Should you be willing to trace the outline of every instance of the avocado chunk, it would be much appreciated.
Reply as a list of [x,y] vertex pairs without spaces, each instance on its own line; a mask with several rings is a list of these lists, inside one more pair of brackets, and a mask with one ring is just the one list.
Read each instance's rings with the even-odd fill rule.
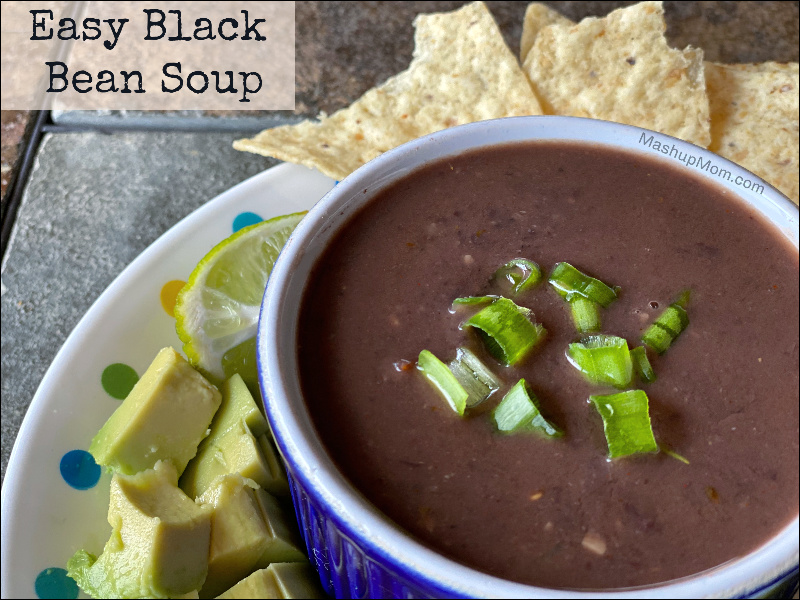
[[115,474],[111,482],[108,520],[113,530],[99,559],[84,550],[79,551],[67,562],[68,574],[84,592],[95,598],[174,598],[199,589],[206,578],[211,530],[211,509],[196,504],[177,487],[177,473],[172,462],[157,462],[155,467],[133,476]]
[[229,600],[258,598],[271,599],[293,599],[297,598],[318,599],[327,598],[322,590],[316,573],[308,562],[301,563],[276,563],[253,573],[222,594],[217,598]]
[[282,496],[288,495],[289,491],[285,470],[269,438],[268,425],[244,383],[238,375],[234,375],[223,386],[222,405],[211,425],[211,433],[200,445],[197,454],[187,467],[180,481],[181,488],[191,497],[197,498],[205,492],[219,476],[236,473],[252,480],[271,493]]
[[259,442],[247,429],[244,424],[232,430],[221,447],[223,456],[231,472],[238,472],[243,476],[253,480],[262,488],[273,494],[288,494],[288,484],[285,471],[265,433],[262,437],[264,443]]
[[233,472],[227,465],[221,449],[215,444],[201,444],[197,454],[188,464],[180,479],[179,486],[188,496],[197,499],[207,490],[217,478]]
[[290,493],[289,485],[287,475],[283,463],[276,450],[270,433],[257,437],[259,447],[267,465],[269,472],[269,481],[265,482],[261,487],[274,496],[281,497],[288,497]]
[[256,440],[244,422],[240,421],[237,425],[220,436],[203,445],[198,454],[189,464],[180,481],[181,488],[191,497],[197,498],[207,490],[218,477],[228,474],[239,474],[256,482],[259,486],[263,485],[270,486],[273,478],[271,470]]
[[210,437],[216,437],[232,428],[243,420],[253,435],[257,437],[269,431],[269,426],[265,418],[242,378],[239,374],[235,374],[223,384],[221,389],[222,395],[222,402],[212,422]]
[[297,531],[297,527],[292,515],[288,517],[286,512],[280,505],[278,500],[262,489],[257,489],[255,493],[262,516],[270,534],[268,543],[257,564],[259,568],[266,567],[269,563],[298,562],[307,560],[304,544],[301,540]]
[[254,569],[272,540],[272,535],[264,519],[256,497],[256,484],[236,474],[228,474],[220,477],[197,499],[198,503],[213,509],[211,520],[211,537],[208,574],[200,594],[204,598],[214,597],[244,577]]
[[108,467],[115,472],[130,475],[152,468],[160,460],[171,460],[179,476],[197,451],[198,446],[207,433],[209,425],[221,402],[221,393],[172,348],[163,348],[124,401],[111,416],[91,442],[89,450],[98,464]]

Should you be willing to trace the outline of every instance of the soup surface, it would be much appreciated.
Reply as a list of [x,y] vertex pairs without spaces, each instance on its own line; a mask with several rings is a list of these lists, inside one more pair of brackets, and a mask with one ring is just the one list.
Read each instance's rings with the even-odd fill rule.
[[[723,190],[645,156],[587,145],[528,143],[478,151],[431,164],[382,192],[348,222],[312,272],[300,313],[299,358],[304,395],[321,438],[343,474],[373,504],[426,545],[459,562],[505,579],[554,588],[612,588],[660,582],[702,571],[751,551],[788,523],[798,512],[798,258],[796,250],[746,205]],[[513,298],[547,328],[547,339],[525,360],[513,368],[500,366],[461,324],[475,310],[451,308],[455,297],[510,292],[491,277],[497,268],[516,256],[535,260],[545,272],[561,260],[621,290],[618,300],[602,311],[603,333],[621,336],[636,347],[644,329],[686,288],[692,290],[688,328],[664,355],[651,359],[658,381],[645,386],[656,441],[689,459],[688,466],[663,452],[608,461],[602,420],[587,398],[614,390],[588,383],[566,360],[565,350],[577,337],[567,304],[544,283]],[[415,368],[402,368],[426,348],[447,363],[460,345],[470,347],[503,381],[505,387],[463,418],[454,413]],[[543,414],[566,433],[562,439],[544,439],[534,434],[500,435],[494,429],[489,412],[522,376],[538,396]]]

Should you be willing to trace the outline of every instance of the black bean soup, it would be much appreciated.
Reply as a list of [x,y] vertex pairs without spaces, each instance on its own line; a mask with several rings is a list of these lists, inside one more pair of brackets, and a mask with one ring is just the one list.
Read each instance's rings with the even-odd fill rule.
[[[298,339],[303,393],[319,434],[341,472],[381,511],[427,546],[463,564],[508,580],[552,588],[616,588],[661,582],[696,573],[752,551],[786,525],[798,513],[798,255],[793,246],[741,200],[662,161],[605,147],[564,143],[526,143],[483,149],[433,163],[383,191],[348,222],[314,268],[302,303]],[[688,465],[662,452],[608,460],[602,419],[586,399],[599,390],[566,361],[565,348],[578,337],[566,304],[545,282],[512,298],[547,328],[547,337],[530,356],[512,368],[498,364],[473,334],[458,327],[472,313],[451,307],[455,297],[509,293],[492,275],[502,265],[517,256],[534,260],[546,271],[562,260],[621,290],[617,301],[602,311],[602,330],[638,345],[643,332],[683,289],[691,289],[690,325],[665,354],[651,357],[658,379],[645,387],[655,440],[689,460]],[[502,379],[504,387],[464,418],[455,413],[412,365],[423,348],[448,362],[459,346],[468,346]],[[563,438],[498,434],[489,415],[508,389],[523,376],[539,398],[541,412],[566,433]]]

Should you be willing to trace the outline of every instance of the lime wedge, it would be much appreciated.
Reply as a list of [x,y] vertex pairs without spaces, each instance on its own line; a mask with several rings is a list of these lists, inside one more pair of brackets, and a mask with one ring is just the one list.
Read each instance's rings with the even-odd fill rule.
[[188,360],[214,383],[220,384],[235,373],[239,373],[251,389],[257,391],[257,376],[255,350],[255,339],[260,306],[268,279],[278,255],[292,232],[306,213],[302,212],[278,217],[242,229],[215,246],[197,265],[178,296],[175,308],[176,328]]

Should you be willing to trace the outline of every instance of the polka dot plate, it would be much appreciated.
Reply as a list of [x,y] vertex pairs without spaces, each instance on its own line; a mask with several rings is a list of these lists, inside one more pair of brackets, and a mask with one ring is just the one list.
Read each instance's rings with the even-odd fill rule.
[[161,348],[170,345],[180,350],[172,313],[176,294],[198,261],[216,244],[238,229],[263,219],[309,209],[331,189],[335,182],[317,172],[296,165],[282,164],[258,175],[225,192],[179,222],[132,262],[96,301],[65,342],[44,377],[21,426],[7,467],[2,493],[2,563],[0,595],[4,598],[77,598],[80,591],[64,570],[67,560],[80,547],[99,554],[111,531],[107,519],[109,475],[97,466],[87,451],[92,437],[121,402]]

